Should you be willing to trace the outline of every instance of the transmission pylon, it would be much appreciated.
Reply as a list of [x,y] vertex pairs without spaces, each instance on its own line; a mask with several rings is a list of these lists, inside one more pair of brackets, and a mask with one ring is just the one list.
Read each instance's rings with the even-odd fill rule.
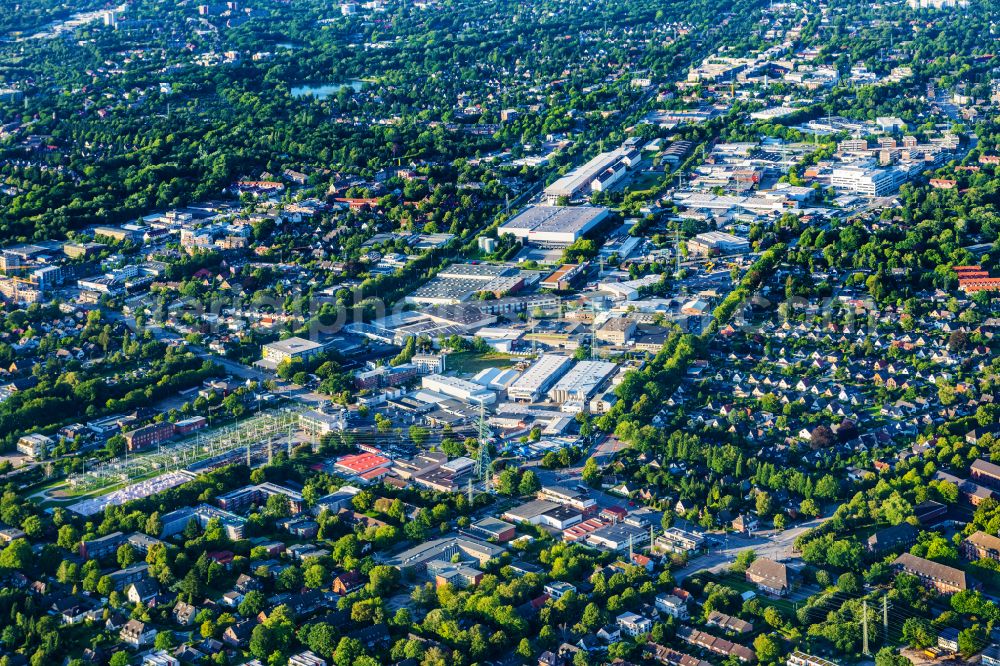
[[883,643],[888,644],[889,621],[888,620],[888,599],[887,595],[883,597]]
[[680,231],[679,226],[675,226],[674,233],[674,242],[675,264],[675,279],[679,279],[680,276],[681,266]]
[[868,611],[867,600],[863,600],[863,652],[866,656],[870,654],[869,649],[868,622]]
[[485,414],[485,404],[481,402],[478,429],[479,449],[477,454],[475,472],[478,478],[485,480],[489,472],[491,462],[489,450],[489,433],[486,425]]

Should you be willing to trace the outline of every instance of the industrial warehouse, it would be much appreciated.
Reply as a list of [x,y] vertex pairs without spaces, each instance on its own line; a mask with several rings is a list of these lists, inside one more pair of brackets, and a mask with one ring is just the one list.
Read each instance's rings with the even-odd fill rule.
[[581,207],[565,207],[540,205],[530,207],[497,229],[499,234],[512,234],[523,242],[543,247],[569,246],[607,218],[611,212],[607,208],[587,206]]

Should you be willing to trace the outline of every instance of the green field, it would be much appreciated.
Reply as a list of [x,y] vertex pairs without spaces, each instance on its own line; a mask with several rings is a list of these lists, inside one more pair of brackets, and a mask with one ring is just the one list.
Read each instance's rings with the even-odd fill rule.
[[664,174],[660,172],[641,172],[631,180],[626,188],[626,192],[637,192],[650,190],[662,181]]
[[764,606],[773,606],[787,617],[793,616],[795,611],[795,604],[785,598],[774,598],[760,592],[756,585],[747,581],[743,575],[730,572],[712,575],[712,579],[729,587],[742,594],[743,592],[750,591],[757,593],[757,597]]
[[462,374],[475,374],[484,369],[493,367],[500,368],[510,368],[519,358],[496,352],[479,353],[475,352],[459,352],[447,355],[447,371]]

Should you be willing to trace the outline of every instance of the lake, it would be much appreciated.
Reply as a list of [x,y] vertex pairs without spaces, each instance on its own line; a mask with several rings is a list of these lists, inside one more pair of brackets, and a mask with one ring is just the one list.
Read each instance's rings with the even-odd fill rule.
[[359,91],[364,83],[360,80],[355,79],[344,83],[330,84],[308,85],[297,86],[290,89],[290,92],[293,97],[300,98],[309,96],[321,100],[326,99],[334,95],[344,88],[349,87],[355,91]]

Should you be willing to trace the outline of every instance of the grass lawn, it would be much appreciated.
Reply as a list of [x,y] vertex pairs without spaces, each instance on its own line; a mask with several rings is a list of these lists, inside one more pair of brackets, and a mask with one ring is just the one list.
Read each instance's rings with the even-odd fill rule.
[[446,363],[447,370],[462,374],[475,374],[484,369],[493,367],[500,368],[510,368],[518,358],[497,352],[480,353],[467,351],[449,354]]
[[760,592],[754,584],[747,581],[742,575],[726,572],[727,573],[717,574],[712,577],[714,580],[727,586],[742,594],[743,592],[750,591],[755,592],[761,603],[766,606],[773,606],[785,616],[790,618],[794,616],[795,610],[795,604],[784,598],[774,598]]
[[967,574],[983,584],[985,593],[995,594],[1000,588],[1000,571],[995,571],[982,566],[978,566],[973,563],[970,563],[963,567]]
[[641,172],[634,177],[629,183],[625,192],[634,192],[650,190],[664,179],[664,173],[660,172]]

